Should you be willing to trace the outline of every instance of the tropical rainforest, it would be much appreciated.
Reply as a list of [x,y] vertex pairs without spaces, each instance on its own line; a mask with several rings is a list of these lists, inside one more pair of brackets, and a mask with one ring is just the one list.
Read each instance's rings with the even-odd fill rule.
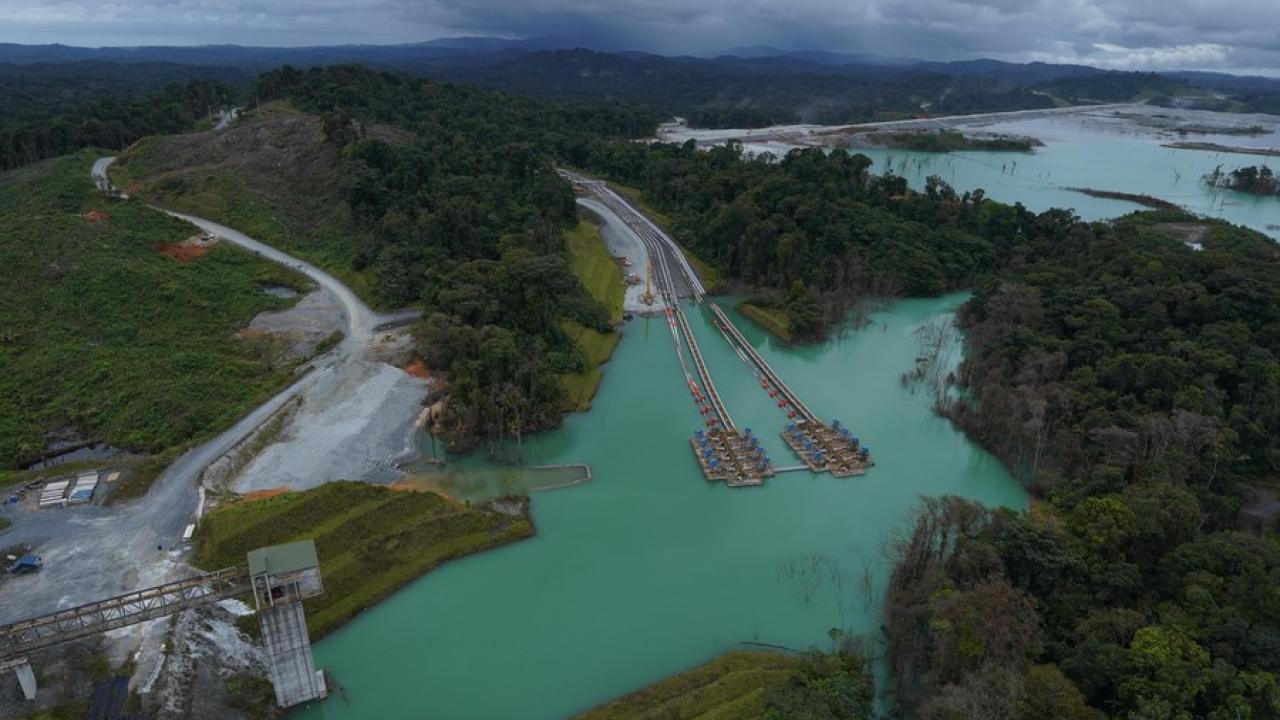
[[146,135],[183,132],[235,99],[240,92],[226,81],[237,81],[243,74],[231,70],[151,64],[100,65],[75,63],[68,65],[0,65],[0,170],[13,168],[87,147],[122,148]]
[[1142,213],[1113,224],[1083,222],[1057,210],[1023,225],[1001,276],[983,280],[960,316],[969,344],[957,381],[964,391],[941,402],[945,413],[1005,461],[1035,492],[1031,513],[994,512],[955,498],[929,499],[894,550],[898,560],[887,605],[894,688],[904,710],[920,718],[1000,717],[1263,718],[1280,714],[1280,550],[1252,506],[1270,495],[1280,460],[1280,250],[1264,235],[1212,221],[1198,251],[1184,245],[1177,231],[1202,222],[1171,213]]
[[[721,272],[735,288],[769,297],[799,339],[820,338],[874,298],[974,289],[959,318],[967,339],[966,361],[935,391],[939,410],[1000,458],[1034,493],[1030,512],[991,510],[952,498],[927,499],[893,547],[896,565],[886,604],[891,681],[899,711],[918,719],[1001,718],[1263,718],[1280,716],[1280,549],[1250,497],[1273,503],[1280,451],[1280,250],[1268,238],[1237,227],[1166,211],[1135,214],[1111,223],[1086,223],[1064,209],[1037,213],[986,198],[981,191],[959,194],[936,177],[914,191],[901,176],[874,174],[866,156],[798,149],[782,157],[746,158],[736,143],[714,149],[629,142],[652,133],[663,107],[635,95],[604,104],[569,106],[349,66],[304,71],[287,67],[261,75],[252,90],[259,101],[283,101],[317,117],[342,170],[337,195],[359,227],[348,268],[371,277],[371,292],[385,305],[422,304],[421,354],[450,379],[452,435],[493,441],[552,426],[565,406],[557,375],[582,369],[585,361],[561,321],[607,330],[608,315],[569,271],[564,233],[577,223],[572,193],[554,171],[560,162],[635,188],[693,254]],[[249,384],[209,421],[213,423],[279,380],[270,369],[235,359],[240,348],[212,341],[204,350],[247,375]],[[173,89],[158,122],[189,127],[223,92],[213,85]],[[62,182],[48,198],[72,239],[96,237],[114,227],[82,224],[87,199]],[[15,164],[94,141],[94,132],[38,141],[9,129],[4,150]],[[1122,77],[1086,87],[1061,81],[1062,95],[1120,98],[1145,85]],[[87,386],[60,411],[110,431],[112,425]],[[394,142],[369,130],[374,122],[400,127],[412,137]],[[42,259],[25,279],[81,267]],[[20,411],[3,419],[31,439],[38,431]],[[110,145],[146,130],[148,120],[122,124]],[[27,331],[18,323],[6,339],[12,360]],[[224,253],[205,272],[249,260]],[[200,357],[180,352],[177,370],[199,367]],[[147,238],[176,231],[150,217]],[[76,304],[80,297],[59,284],[55,301]],[[28,445],[10,445],[10,457],[29,455]],[[17,234],[22,209],[7,205]],[[728,114],[705,122],[745,122]]]
[[[421,304],[428,312],[419,330],[420,350],[429,366],[447,372],[451,391],[445,431],[456,448],[511,437],[557,425],[567,403],[559,375],[586,370],[587,359],[565,329],[564,320],[597,331],[610,330],[607,310],[587,293],[569,269],[564,231],[578,223],[572,191],[556,173],[553,159],[598,138],[624,138],[651,134],[658,119],[648,110],[610,106],[593,109],[571,109],[393,73],[379,73],[352,65],[304,72],[287,67],[261,75],[255,90],[264,99],[284,98],[322,117],[328,141],[342,148],[341,191],[356,225],[367,229],[352,262],[354,269],[370,271],[377,298],[386,305]],[[413,140],[398,145],[363,135],[361,122],[383,122],[412,132]]]

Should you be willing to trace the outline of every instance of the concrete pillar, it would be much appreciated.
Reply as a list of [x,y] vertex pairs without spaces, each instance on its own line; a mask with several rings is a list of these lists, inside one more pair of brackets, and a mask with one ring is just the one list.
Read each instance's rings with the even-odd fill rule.
[[259,610],[263,639],[266,648],[271,678],[278,705],[282,708],[325,697],[327,692],[322,673],[315,669],[302,602],[292,602]]
[[26,700],[30,701],[35,699],[37,688],[36,679],[31,665],[24,659],[13,668],[16,675],[21,686]]

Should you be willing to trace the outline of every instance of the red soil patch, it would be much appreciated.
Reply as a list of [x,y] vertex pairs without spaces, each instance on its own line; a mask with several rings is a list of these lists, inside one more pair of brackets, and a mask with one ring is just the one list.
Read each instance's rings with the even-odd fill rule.
[[272,488],[254,491],[248,493],[243,496],[244,501],[253,501],[260,500],[288,493],[290,489],[281,487],[282,488]]
[[88,221],[94,223],[99,223],[106,222],[110,217],[108,213],[97,210],[93,210],[86,213],[83,217]]
[[405,372],[411,375],[425,380],[431,378],[431,372],[420,359],[416,359],[412,362],[403,368]]
[[157,251],[180,262],[185,263],[193,261],[203,256],[209,252],[211,246],[205,245],[198,245],[182,243],[172,243],[160,245],[156,249]]

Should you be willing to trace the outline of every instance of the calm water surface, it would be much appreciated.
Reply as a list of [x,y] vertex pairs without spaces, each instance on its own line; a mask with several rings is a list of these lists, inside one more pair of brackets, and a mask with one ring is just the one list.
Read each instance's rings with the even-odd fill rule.
[[[827,642],[827,630],[835,625],[866,634],[874,630],[888,565],[880,549],[921,495],[960,494],[992,505],[1025,506],[1025,494],[996,461],[930,412],[928,399],[904,389],[898,377],[913,366],[920,346],[912,331],[930,318],[948,315],[964,297],[904,301],[875,316],[869,327],[818,347],[787,350],[744,321],[740,327],[817,414],[846,422],[870,445],[879,465],[863,478],[841,479],[804,473],[782,474],[761,488],[732,490],[703,481],[686,440],[701,421],[681,378],[665,319],[639,319],[629,324],[591,412],[570,417],[561,430],[525,442],[529,463],[589,462],[595,479],[584,485],[534,495],[536,538],[452,563],[425,576],[316,646],[317,659],[347,689],[350,705],[336,698],[299,714],[303,718],[554,718],[566,716],[700,662],[747,640],[800,648]],[[716,381],[736,421],[761,435],[778,465],[793,464],[791,453],[777,435],[786,420],[699,308],[688,312]],[[872,576],[871,601],[863,587],[864,566]]]
[[[1219,164],[1226,170],[1251,165],[1276,165],[1280,158],[1168,148],[1162,144],[1177,141],[1209,142],[1229,146],[1280,147],[1280,133],[1251,136],[1204,134],[1178,135],[1135,126],[1105,117],[1084,115],[1001,123],[982,128],[996,132],[1030,135],[1046,142],[1033,153],[957,153],[949,156],[907,157],[898,152],[897,167],[906,159],[910,179],[922,184],[925,176],[936,173],[961,190],[983,188],[988,197],[1009,202],[1020,201],[1036,212],[1055,207],[1072,207],[1083,218],[1096,221],[1143,208],[1128,202],[1094,198],[1066,189],[1077,187],[1151,195],[1180,205],[1197,214],[1225,219],[1280,238],[1280,231],[1266,226],[1280,223],[1280,200],[1213,188],[1200,181]],[[883,169],[890,153],[876,153],[877,167]],[[910,170],[912,164],[921,164],[921,170]]]
[[[664,319],[630,322],[591,412],[570,417],[561,430],[525,442],[529,464],[589,463],[595,479],[584,485],[534,495],[533,514],[539,534],[531,540],[447,565],[416,582],[316,646],[317,658],[348,691],[350,705],[337,698],[298,714],[304,718],[553,718],[566,716],[705,660],[746,640],[798,647],[825,643],[828,627],[874,633],[889,565],[881,550],[921,495],[959,494],[993,505],[1025,506],[1026,496],[996,461],[930,412],[928,398],[913,394],[898,381],[919,354],[914,329],[932,318],[948,315],[963,297],[904,301],[875,316],[870,326],[818,347],[787,350],[744,321],[739,326],[819,416],[843,420],[870,445],[879,464],[866,477],[842,480],[800,472],[781,475],[762,488],[733,490],[703,481],[685,439],[701,422],[685,388]],[[984,129],[1032,135],[1046,141],[1035,153],[959,153],[939,155],[869,150],[879,172],[890,167],[919,187],[928,175],[940,175],[960,191],[983,188],[989,197],[1039,210],[1069,206],[1086,219],[1103,219],[1138,209],[1132,203],[1091,198],[1066,189],[1075,186],[1152,195],[1279,236],[1280,200],[1212,190],[1198,180],[1220,163],[1229,168],[1276,161],[1262,157],[1169,149],[1160,143],[1181,139],[1236,145],[1277,146],[1280,138],[1200,135],[1181,138],[1100,114],[1002,123]],[[739,425],[752,427],[765,441],[778,465],[792,464],[793,457],[777,435],[785,420],[700,309],[689,314],[717,383]],[[869,600],[862,581],[867,568],[873,581]]]
[[[1072,208],[1085,220],[1106,219],[1144,208],[1126,201],[1093,198],[1068,189],[1076,187],[1150,195],[1178,204],[1193,212],[1238,223],[1280,239],[1280,230],[1267,225],[1280,225],[1280,199],[1212,188],[1200,179],[1220,164],[1225,171],[1251,165],[1280,166],[1280,158],[1164,147],[1168,142],[1203,142],[1235,147],[1280,148],[1280,119],[1273,116],[1237,116],[1195,112],[1188,116],[1205,125],[1258,122],[1269,131],[1258,135],[1189,133],[1184,135],[1143,125],[1108,110],[1086,113],[986,124],[969,129],[1036,137],[1046,144],[1030,153],[962,152],[944,154],[865,149],[856,150],[872,158],[875,173],[890,169],[907,178],[914,188],[922,188],[928,175],[939,175],[960,192],[982,188],[989,198],[1011,203],[1019,201],[1036,212],[1056,207]],[[790,147],[780,143],[748,143],[748,151],[784,154]]]

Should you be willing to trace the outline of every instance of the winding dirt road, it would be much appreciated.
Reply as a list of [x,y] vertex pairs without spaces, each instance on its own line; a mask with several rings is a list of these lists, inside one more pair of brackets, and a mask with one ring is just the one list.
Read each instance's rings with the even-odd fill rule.
[[[225,226],[187,214],[165,211],[247,250],[301,272],[338,299],[346,316],[346,337],[334,351],[312,361],[312,370],[212,439],[188,451],[164,470],[144,497],[119,507],[81,506],[59,510],[21,510],[2,540],[7,545],[26,543],[37,547],[46,564],[41,572],[6,585],[0,605],[0,624],[161,583],[188,572],[179,546],[185,526],[197,519],[200,474],[293,398],[301,396],[303,410],[291,423],[282,442],[267,449],[277,459],[263,470],[274,486],[310,487],[334,479],[376,479],[403,452],[425,389],[423,382],[371,357],[371,348],[381,328],[406,322],[419,314],[412,309],[384,316],[371,310],[348,287],[323,270]],[[108,157],[94,162],[91,179],[103,192],[112,189],[106,173],[114,158]],[[297,476],[278,473],[280,465],[298,465]],[[362,413],[366,422],[352,422],[351,413]],[[251,475],[258,461],[244,471]]]

